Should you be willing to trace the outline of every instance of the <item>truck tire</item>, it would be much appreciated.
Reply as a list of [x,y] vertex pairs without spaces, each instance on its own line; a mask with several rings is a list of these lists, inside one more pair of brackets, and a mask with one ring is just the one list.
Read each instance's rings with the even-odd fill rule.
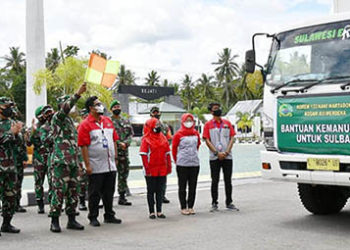
[[298,183],[299,196],[304,207],[310,212],[316,215],[325,215],[339,213],[345,205],[347,201],[348,197],[344,191],[343,192],[344,188],[339,186],[315,185]]

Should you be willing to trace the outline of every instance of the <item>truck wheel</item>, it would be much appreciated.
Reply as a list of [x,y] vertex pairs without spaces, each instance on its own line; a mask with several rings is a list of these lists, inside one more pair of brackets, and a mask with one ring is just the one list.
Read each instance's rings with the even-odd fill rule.
[[298,183],[299,196],[304,207],[310,212],[316,215],[321,215],[334,214],[340,212],[345,205],[347,201],[348,197],[344,191],[344,188],[339,186],[315,185]]

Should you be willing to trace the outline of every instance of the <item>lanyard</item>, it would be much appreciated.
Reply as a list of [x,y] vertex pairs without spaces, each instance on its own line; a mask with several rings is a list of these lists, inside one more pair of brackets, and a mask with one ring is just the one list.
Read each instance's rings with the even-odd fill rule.
[[[221,144],[221,134],[224,123],[221,119],[221,121],[219,129],[219,144]],[[217,124],[215,120],[213,120],[213,124],[215,128],[218,128]]]
[[96,124],[101,130],[103,135],[104,135],[103,123],[102,121],[100,125],[97,121]]

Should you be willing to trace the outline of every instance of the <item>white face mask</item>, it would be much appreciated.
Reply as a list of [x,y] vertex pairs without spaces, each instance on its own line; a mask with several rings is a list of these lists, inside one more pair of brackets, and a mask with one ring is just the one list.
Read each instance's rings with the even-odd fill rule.
[[193,126],[193,122],[191,121],[186,121],[188,122],[184,122],[184,126],[187,128],[191,128]]
[[95,108],[98,114],[103,114],[104,113],[104,109],[103,105],[97,105],[99,106],[95,106]]

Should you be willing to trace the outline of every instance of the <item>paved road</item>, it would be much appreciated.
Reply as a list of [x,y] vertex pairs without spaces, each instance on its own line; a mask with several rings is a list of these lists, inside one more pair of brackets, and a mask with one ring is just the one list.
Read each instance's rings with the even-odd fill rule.
[[[295,184],[264,181],[260,179],[251,179],[247,180],[234,180],[234,186],[235,204],[240,208],[241,212],[231,212],[221,208],[219,212],[209,213],[210,192],[208,183],[201,183],[198,188],[196,208],[197,214],[193,216],[184,216],[179,214],[176,187],[170,187],[168,196],[173,202],[164,206],[164,213],[169,217],[165,220],[158,219],[154,221],[148,220],[146,197],[141,193],[132,195],[131,200],[134,205],[129,208],[116,206],[117,216],[123,219],[123,225],[103,225],[99,228],[93,228],[88,225],[85,212],[80,215],[78,219],[86,225],[86,230],[81,232],[71,231],[64,229],[61,234],[54,234],[49,231],[49,218],[45,215],[36,215],[36,208],[30,207],[28,213],[15,215],[14,224],[22,229],[21,235],[2,234],[0,238],[0,249],[65,249],[94,249],[99,250],[108,249],[267,249],[350,249],[350,211],[348,207],[339,215],[322,217],[310,215],[301,205],[298,198]],[[223,204],[223,187],[221,189],[219,206]],[[62,226],[66,223],[65,215],[62,220]],[[138,192],[144,190],[133,190]]]

